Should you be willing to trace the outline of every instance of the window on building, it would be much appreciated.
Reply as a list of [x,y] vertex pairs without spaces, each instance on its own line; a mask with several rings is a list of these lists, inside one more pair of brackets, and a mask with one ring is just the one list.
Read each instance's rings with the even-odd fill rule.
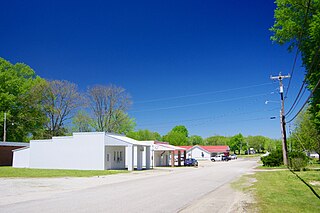
[[122,151],[120,151],[120,161],[122,161]]
[[116,151],[114,151],[114,161],[116,161]]
[[109,154],[107,154],[107,161],[109,161]]

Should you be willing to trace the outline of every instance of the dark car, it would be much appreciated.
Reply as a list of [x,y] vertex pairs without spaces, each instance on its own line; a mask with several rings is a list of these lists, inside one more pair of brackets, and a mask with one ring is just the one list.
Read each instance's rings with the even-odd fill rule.
[[222,157],[222,161],[229,161],[230,160],[229,156],[223,155]]
[[187,160],[186,158],[184,165],[187,166],[198,166],[198,161],[196,159],[192,158],[188,158]]

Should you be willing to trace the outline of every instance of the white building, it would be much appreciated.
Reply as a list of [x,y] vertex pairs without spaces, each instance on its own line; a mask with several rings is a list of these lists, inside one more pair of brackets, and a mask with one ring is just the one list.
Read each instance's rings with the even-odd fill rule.
[[219,145],[221,146],[206,146],[196,145],[194,146],[180,146],[182,147],[186,149],[187,149],[187,158],[194,158],[198,160],[209,160],[212,159],[210,158],[219,154],[229,155],[230,150],[229,146]]
[[[29,147],[18,149],[13,151],[13,167],[53,169],[68,169],[91,170],[127,169],[131,171],[135,168],[140,171],[144,165],[146,169],[149,169],[151,163],[150,158],[151,148],[149,144],[137,141],[128,137],[102,132],[88,132],[84,133],[73,133],[73,136],[61,137],[54,137],[48,140],[32,140]],[[134,159],[136,159],[136,163],[134,163]]]
[[[174,166],[175,164],[174,159],[175,161],[174,154],[180,152],[181,154],[187,149],[180,147],[171,145],[165,142],[151,141],[137,141],[137,143],[148,145],[152,148],[148,149],[150,150],[150,154],[149,154],[152,168],[153,167],[168,166]],[[143,155],[142,163],[143,161],[143,167],[146,167],[145,163],[147,162],[146,157],[147,156],[146,152],[147,146],[143,147],[145,148],[141,148],[141,150],[144,154]],[[138,157],[134,156],[134,164],[136,167],[137,163],[137,158]],[[138,147],[134,147],[135,151],[134,151],[135,153]],[[126,158],[128,158],[128,154],[126,154]],[[177,161],[177,165],[179,165],[178,159]],[[182,161],[180,159],[180,166]],[[128,159],[126,159],[126,162],[128,162]]]

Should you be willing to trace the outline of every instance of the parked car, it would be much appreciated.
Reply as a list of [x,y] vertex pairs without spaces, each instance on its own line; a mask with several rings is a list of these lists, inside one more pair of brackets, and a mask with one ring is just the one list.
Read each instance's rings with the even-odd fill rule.
[[231,156],[222,155],[222,161],[227,161],[231,160],[230,157]]
[[196,159],[192,158],[188,158],[187,160],[186,158],[184,165],[187,166],[198,166],[198,161]]
[[231,154],[230,157],[231,160],[236,159],[237,159],[237,155],[235,154]]
[[218,155],[211,157],[211,161],[214,161],[212,162],[217,161],[226,161],[230,160],[229,156],[226,156],[222,154]]
[[224,155],[218,155],[211,157],[211,161],[222,161],[222,156]]

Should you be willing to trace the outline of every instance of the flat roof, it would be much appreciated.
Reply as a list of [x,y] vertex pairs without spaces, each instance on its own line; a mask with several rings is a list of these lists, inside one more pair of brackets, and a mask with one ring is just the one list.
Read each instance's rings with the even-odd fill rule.
[[137,145],[145,146],[149,146],[152,144],[148,143],[142,141],[138,141],[128,137],[121,135],[109,134],[107,133],[106,135],[113,138],[123,141],[130,144]]
[[0,146],[17,146],[28,147],[29,145],[29,143],[25,142],[0,142]]

